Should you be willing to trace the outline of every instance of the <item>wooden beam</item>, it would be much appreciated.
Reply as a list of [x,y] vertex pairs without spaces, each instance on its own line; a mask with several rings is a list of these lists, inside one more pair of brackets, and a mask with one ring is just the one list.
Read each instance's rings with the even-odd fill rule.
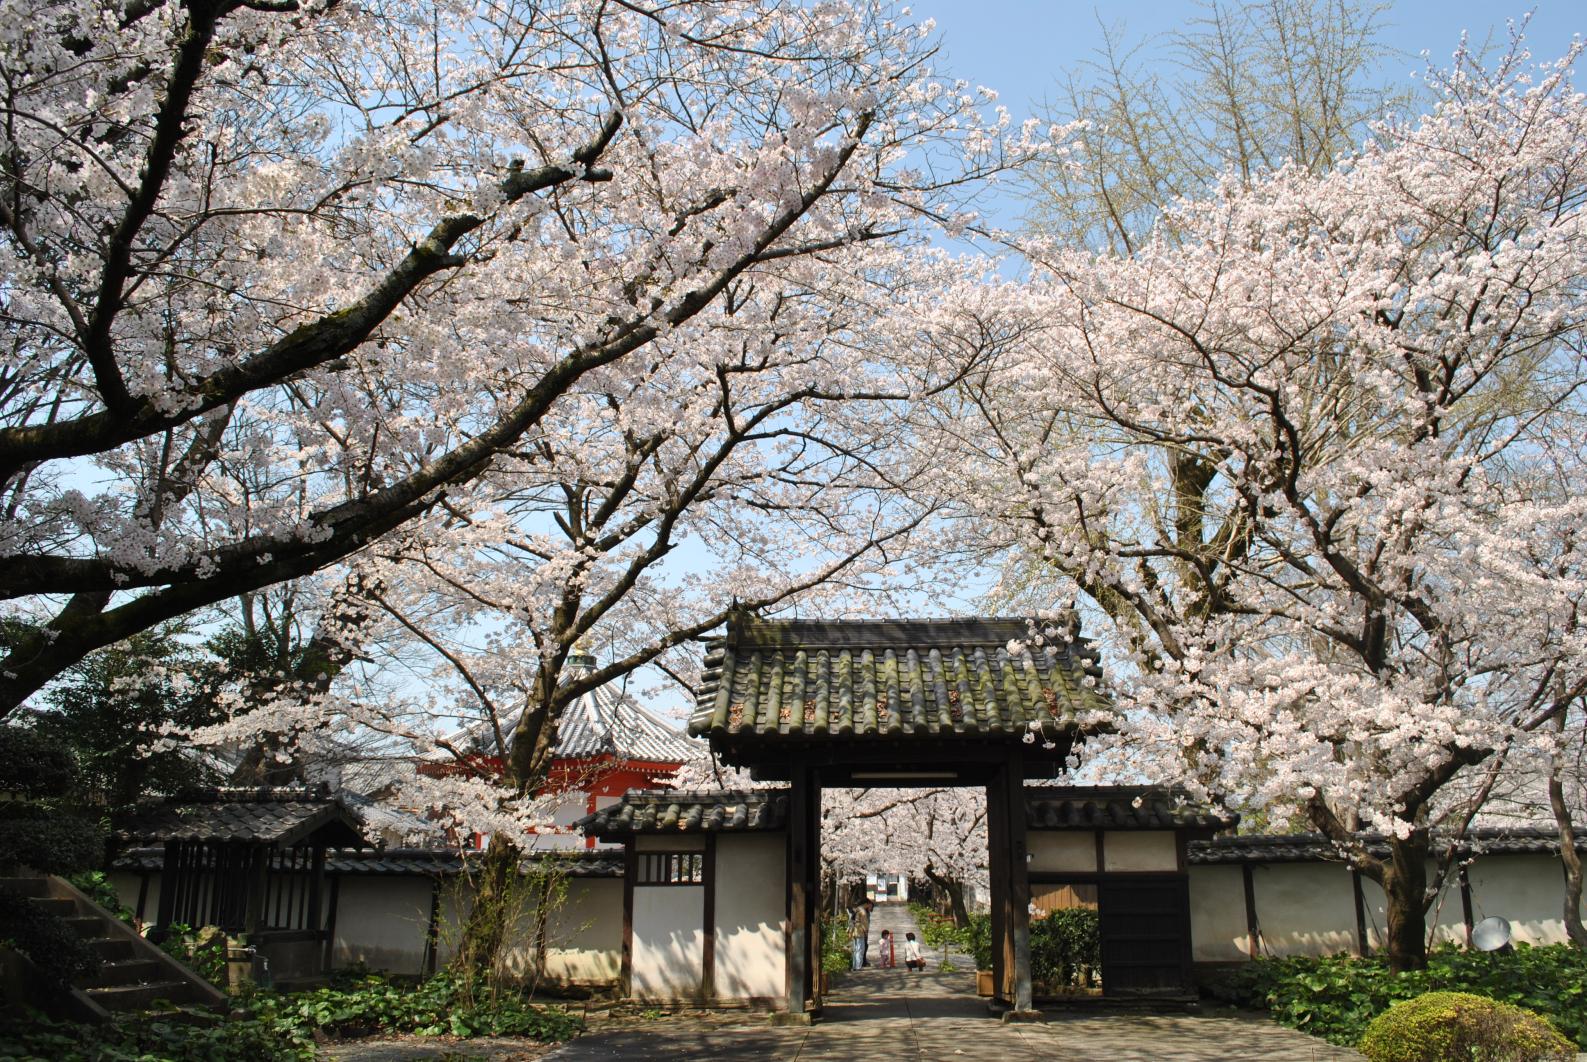
[[1253,866],[1249,863],[1241,864],[1247,932],[1248,936],[1247,952],[1250,959],[1255,960],[1260,956],[1260,925],[1257,912]]
[[325,928],[325,942],[323,952],[322,967],[328,973],[333,969],[336,922],[339,898],[339,887],[341,878],[339,874],[330,878],[330,891]]
[[1007,924],[1006,914],[1009,868],[1007,850],[1008,838],[1005,788],[998,777],[987,785],[988,863],[990,891],[990,913],[992,982],[994,999],[1007,1002],[1008,995],[1005,976],[1007,969],[1004,959]]
[[1006,959],[1011,968],[1009,978],[1010,1000],[1016,1015],[1029,1014],[1034,1010],[1030,950],[1030,914],[1031,892],[1029,878],[1026,811],[1024,802],[1023,765],[1021,758],[1015,754],[1003,773],[1009,869],[1007,903],[1009,923]]
[[1351,872],[1356,928],[1356,951],[1358,957],[1364,957],[1370,953],[1370,946],[1367,934],[1365,903],[1360,871],[1352,868]]
[[636,851],[637,837],[630,835],[625,842],[624,856],[623,921],[621,967],[622,990],[624,998],[632,998],[633,919],[634,891],[637,874],[638,859]]
[[1472,945],[1472,935],[1474,927],[1474,916],[1472,895],[1467,865],[1461,864],[1458,873],[1458,879],[1461,896],[1464,931],[1466,947],[1470,949]]
[[809,1013],[811,998],[810,948],[812,853],[810,849],[813,785],[812,769],[800,764],[791,771],[787,844],[787,917],[785,970],[786,976],[787,1008],[789,1015],[804,1015]]
[[716,999],[715,976],[715,948],[716,944],[715,921],[715,904],[717,885],[717,834],[707,833],[705,839],[705,847],[703,857],[703,920],[704,926],[701,995],[702,1000],[709,1001]]
[[435,973],[438,965],[438,942],[440,897],[442,880],[438,874],[433,878],[426,932],[426,942],[423,969],[423,973],[427,975]]

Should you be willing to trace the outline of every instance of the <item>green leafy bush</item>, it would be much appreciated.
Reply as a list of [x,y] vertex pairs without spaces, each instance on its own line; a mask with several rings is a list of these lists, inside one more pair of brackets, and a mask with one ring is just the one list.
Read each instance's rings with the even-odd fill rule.
[[101,871],[84,871],[69,876],[67,880],[93,902],[106,910],[125,923],[132,924],[134,920],[134,912],[123,904],[119,894],[109,880],[107,874]]
[[103,859],[105,834],[98,824],[86,818],[40,804],[19,801],[0,803],[0,868],[27,866],[39,872],[65,874],[96,865]]
[[159,943],[161,949],[187,966],[212,984],[224,988],[228,980],[226,967],[228,942],[225,933],[216,926],[208,926],[197,929],[183,923],[172,923]]
[[1574,1043],[1587,1050],[1587,954],[1564,945],[1537,947],[1519,946],[1510,954],[1475,952],[1446,947],[1431,952],[1427,969],[1393,975],[1381,957],[1359,959],[1351,957],[1263,959],[1244,965],[1211,989],[1213,994],[1236,1004],[1269,1010],[1275,1020],[1345,1046],[1357,1043],[1372,1020],[1395,1003],[1435,991],[1462,991],[1521,1007],[1548,1017]]
[[52,988],[59,988],[96,972],[100,967],[101,961],[91,947],[59,917],[21,897],[0,891],[0,944],[26,955],[33,963],[39,976]]
[[33,728],[13,725],[0,725],[0,792],[32,799],[64,797],[73,791],[77,774],[75,761],[69,750]]
[[1537,1062],[1575,1059],[1575,1048],[1545,1018],[1525,1009],[1464,992],[1433,992],[1394,1005],[1370,1023],[1358,1047],[1370,1062]]
[[851,964],[851,946],[846,921],[838,917],[830,917],[823,922],[822,933],[821,967],[824,971],[830,974],[848,970]]
[[1031,964],[1033,980],[1053,990],[1063,990],[1081,980],[1089,986],[1090,972],[1100,969],[1100,923],[1096,909],[1070,908],[1055,911],[1031,923],[1030,932]]

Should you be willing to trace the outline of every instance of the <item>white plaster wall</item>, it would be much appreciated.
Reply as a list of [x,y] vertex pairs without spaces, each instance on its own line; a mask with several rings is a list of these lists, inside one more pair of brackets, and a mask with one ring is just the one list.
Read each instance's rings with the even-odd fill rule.
[[[1253,866],[1254,896],[1263,953],[1276,956],[1299,955],[1324,955],[1355,951],[1355,907],[1349,869],[1338,863],[1297,863]],[[1233,890],[1227,901],[1243,912],[1244,890]]]
[[1136,872],[1155,871],[1177,871],[1178,865],[1175,836],[1172,831],[1130,831],[1126,832],[1105,832],[1103,839],[1104,871]]
[[[127,871],[114,871],[107,875],[107,881],[115,890],[122,905],[136,913],[139,889],[143,877],[140,873]],[[145,899],[143,914],[144,921],[151,924],[155,921],[159,911],[160,875],[158,871],[148,874],[148,889]]]
[[1224,962],[1248,959],[1249,938],[1244,901],[1243,875],[1240,866],[1211,865],[1193,865],[1188,871],[1193,962]]
[[399,974],[416,975],[422,973],[432,884],[428,877],[348,876],[340,879],[332,959],[332,967],[344,967],[362,963],[373,969]]
[[692,998],[700,995],[703,977],[704,933],[704,886],[654,886],[634,888],[632,930],[632,995],[637,999],[672,1000]]
[[1031,830],[1027,836],[1027,848],[1032,857],[1029,869],[1040,872],[1094,872],[1096,868],[1096,848],[1095,833],[1088,831],[1053,831]]
[[785,835],[773,834],[721,835],[717,840],[715,874],[715,995],[725,999],[782,998],[785,993]]
[[[1564,879],[1561,864],[1557,856],[1539,854],[1478,857],[1468,869],[1472,894],[1474,922],[1489,916],[1500,916],[1510,921],[1514,940],[1536,945],[1567,942],[1563,921]],[[1583,903],[1583,915],[1587,918],[1587,903]]]

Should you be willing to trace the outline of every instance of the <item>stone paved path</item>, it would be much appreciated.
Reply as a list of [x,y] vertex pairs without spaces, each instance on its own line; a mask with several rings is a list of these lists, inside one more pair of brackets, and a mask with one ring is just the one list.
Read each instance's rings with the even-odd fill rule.
[[[823,1020],[809,1028],[768,1026],[763,1015],[739,1014],[677,1015],[594,1032],[548,1054],[544,1062],[625,1062],[658,1059],[698,1059],[857,1062],[967,1060],[1010,1062],[1359,1062],[1359,1054],[1275,1025],[1262,1016],[1215,1016],[1118,1012],[1050,1012],[1045,1023],[1005,1025],[988,1015],[985,1002],[974,995],[972,970],[939,971],[940,953],[929,959],[926,973],[871,968],[844,976],[828,998]],[[872,961],[876,962],[876,938],[884,927],[907,932],[908,909],[886,904],[873,916]]]

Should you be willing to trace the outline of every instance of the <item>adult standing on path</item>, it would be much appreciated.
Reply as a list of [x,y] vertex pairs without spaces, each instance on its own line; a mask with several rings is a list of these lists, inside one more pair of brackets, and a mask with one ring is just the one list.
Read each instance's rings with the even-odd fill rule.
[[874,904],[868,898],[856,906],[851,914],[850,927],[850,935],[852,947],[852,969],[857,971],[867,964],[868,938],[870,923],[870,914]]

